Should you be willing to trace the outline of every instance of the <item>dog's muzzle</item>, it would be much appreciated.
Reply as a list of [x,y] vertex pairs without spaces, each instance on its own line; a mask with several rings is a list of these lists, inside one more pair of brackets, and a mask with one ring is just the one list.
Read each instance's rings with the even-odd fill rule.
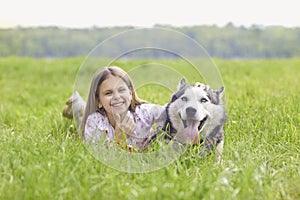
[[185,119],[182,119],[181,115],[179,115],[184,127],[184,130],[183,135],[184,139],[183,143],[188,144],[192,144],[190,143],[196,144],[198,141],[199,137],[199,133],[203,127],[208,117],[207,116],[202,119],[201,121],[193,119],[194,118],[183,120]]
[[199,133],[202,129],[205,123],[208,118],[208,116],[205,116],[200,122],[200,123],[198,127],[198,128]]

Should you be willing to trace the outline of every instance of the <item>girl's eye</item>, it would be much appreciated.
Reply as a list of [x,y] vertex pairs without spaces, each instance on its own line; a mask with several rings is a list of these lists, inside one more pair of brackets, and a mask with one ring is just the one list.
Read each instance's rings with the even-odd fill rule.
[[107,91],[103,94],[106,95],[111,95],[113,93],[111,91]]
[[207,102],[208,100],[205,98],[201,98],[200,102],[203,103]]
[[121,88],[120,87],[119,92],[123,92],[127,89],[124,88]]
[[187,101],[188,100],[187,97],[182,97],[181,100],[183,101]]

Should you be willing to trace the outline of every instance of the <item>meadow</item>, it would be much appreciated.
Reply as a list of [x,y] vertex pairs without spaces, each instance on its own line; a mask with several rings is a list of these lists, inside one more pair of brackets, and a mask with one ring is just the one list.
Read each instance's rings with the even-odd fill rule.
[[[244,60],[231,60],[213,59],[220,71],[226,90],[226,107],[228,118],[225,128],[225,143],[222,163],[217,166],[213,154],[201,159],[191,150],[166,167],[149,173],[127,173],[113,169],[98,161],[89,153],[76,133],[76,129],[72,121],[62,117],[61,112],[65,105],[65,100],[72,94],[75,77],[84,58],[52,59],[41,59],[10,57],[0,59],[0,199],[223,199],[300,199],[300,88],[300,59]],[[166,104],[166,95],[153,96],[157,90],[148,87],[146,92],[140,91],[139,96],[156,103]],[[136,60],[129,60],[118,63],[128,67],[144,61]]]

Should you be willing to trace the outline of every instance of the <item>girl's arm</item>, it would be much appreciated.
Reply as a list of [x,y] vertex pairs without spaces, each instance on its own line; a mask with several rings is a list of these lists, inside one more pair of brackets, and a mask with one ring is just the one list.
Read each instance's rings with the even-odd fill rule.
[[115,114],[114,117],[115,117],[116,125],[115,129],[116,137],[118,143],[125,138],[122,136],[124,132],[129,138],[132,135],[136,128],[136,125],[134,121],[130,116],[130,112],[129,110],[123,118],[118,114]]
[[159,123],[164,123],[164,121],[165,121],[167,117],[165,109],[166,105],[163,106],[155,104],[149,104],[150,107],[149,112],[150,115],[152,119],[151,121],[153,122],[151,124],[157,123],[161,124]]
[[[85,140],[92,142],[97,142],[103,134],[104,132],[107,133],[107,128],[105,128],[105,125],[104,118],[98,115],[100,115],[99,113],[95,113],[88,116],[88,117],[85,124],[84,134],[83,135]],[[107,134],[106,136],[108,136]]]

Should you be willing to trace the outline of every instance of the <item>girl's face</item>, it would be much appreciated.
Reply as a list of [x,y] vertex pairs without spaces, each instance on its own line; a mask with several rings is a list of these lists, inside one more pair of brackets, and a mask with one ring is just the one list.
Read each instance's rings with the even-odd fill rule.
[[132,93],[125,82],[120,78],[115,76],[110,75],[108,78],[101,83],[98,89],[99,95],[99,107],[103,107],[107,114],[109,118],[113,117],[113,114],[117,113],[121,115],[126,114],[130,105],[132,98]]

